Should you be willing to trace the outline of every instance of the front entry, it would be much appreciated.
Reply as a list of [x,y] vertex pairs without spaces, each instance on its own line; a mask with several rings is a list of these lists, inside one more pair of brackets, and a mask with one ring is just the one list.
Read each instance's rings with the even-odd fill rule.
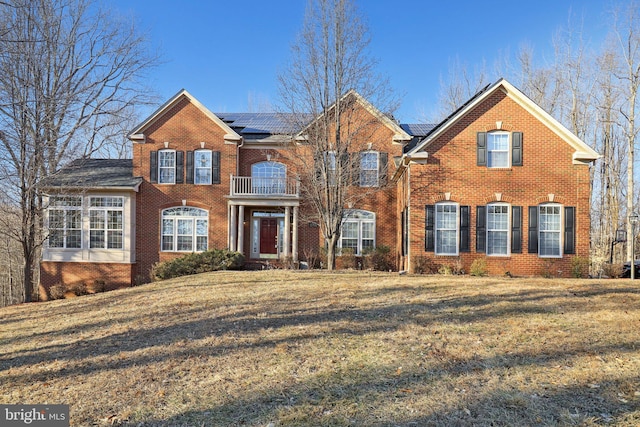
[[278,254],[278,220],[275,218],[260,218],[260,254]]
[[250,232],[251,250],[251,258],[256,259],[277,259],[283,250],[284,218],[283,212],[253,211],[251,217],[251,228]]

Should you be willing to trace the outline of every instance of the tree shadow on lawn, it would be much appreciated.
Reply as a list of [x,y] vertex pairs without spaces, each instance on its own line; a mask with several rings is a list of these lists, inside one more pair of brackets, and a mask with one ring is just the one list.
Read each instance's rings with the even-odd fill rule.
[[[623,403],[617,391],[623,389],[630,383],[639,383],[640,376],[600,383],[598,389],[580,385],[564,386],[540,386],[522,389],[510,387],[480,388],[471,393],[460,390],[451,395],[449,385],[436,384],[449,372],[443,367],[428,371],[405,371],[401,377],[379,376],[379,367],[364,368],[358,367],[356,372],[338,372],[316,376],[290,386],[277,387],[264,392],[252,392],[250,396],[226,396],[226,401],[203,410],[191,410],[166,419],[161,418],[134,420],[132,425],[147,426],[201,425],[206,426],[263,426],[272,421],[275,425],[326,426],[362,425],[373,426],[532,426],[583,425],[590,420],[598,425],[619,422],[631,426],[640,420],[640,408],[637,401]],[[421,401],[421,394],[432,392],[442,386],[447,403],[428,395],[427,401]],[[459,373],[460,378],[469,373]]]
[[[331,308],[329,300],[320,301],[326,305],[301,309],[293,308],[277,310],[276,306],[270,312],[260,313],[266,306],[252,307],[231,314],[208,317],[210,313],[203,306],[166,315],[169,325],[138,329],[62,344],[54,344],[36,349],[5,353],[0,359],[0,370],[57,361],[67,361],[63,367],[33,374],[19,374],[5,375],[5,380],[33,382],[119,369],[134,365],[142,366],[173,358],[181,358],[200,353],[211,356],[252,349],[269,349],[281,344],[298,344],[329,336],[359,336],[397,330],[411,324],[426,327],[432,324],[451,323],[457,324],[490,321],[497,318],[550,313],[549,307],[530,303],[548,298],[558,298],[557,292],[543,293],[538,291],[512,294],[497,295],[491,298],[479,297],[464,297],[451,300],[387,305],[362,309],[345,307]],[[557,353],[552,352],[547,356],[544,347],[533,363],[596,352],[607,352],[638,348],[639,342],[621,342],[617,345],[600,347],[580,342],[574,351],[569,348]],[[209,345],[187,350],[162,350],[184,340],[194,341],[212,337],[233,337],[235,342],[231,344]],[[269,337],[271,331],[298,326],[284,337],[275,339]],[[156,355],[122,354],[148,349],[157,349]],[[97,364],[91,360],[97,356],[117,356]],[[91,328],[108,327],[109,321],[92,323]],[[74,326],[66,330],[71,337],[79,330]],[[304,329],[312,325],[320,328],[311,334]],[[184,322],[184,318],[199,316],[204,318]],[[517,354],[505,356],[506,360],[516,360]],[[575,310],[589,310],[576,304]],[[471,307],[475,310],[461,311],[462,307]],[[620,290],[611,290],[612,295]]]

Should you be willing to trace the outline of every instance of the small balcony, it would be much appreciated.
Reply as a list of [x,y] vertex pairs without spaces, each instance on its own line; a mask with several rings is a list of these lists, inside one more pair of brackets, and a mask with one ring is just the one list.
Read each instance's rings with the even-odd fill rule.
[[235,176],[231,175],[231,182],[230,197],[237,197],[266,198],[297,198],[299,195],[299,180],[290,177],[282,178],[248,177]]

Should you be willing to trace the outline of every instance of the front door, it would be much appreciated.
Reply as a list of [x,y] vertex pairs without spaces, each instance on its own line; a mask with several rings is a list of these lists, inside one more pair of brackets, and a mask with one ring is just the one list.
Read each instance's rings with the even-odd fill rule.
[[277,254],[278,232],[278,218],[261,218],[260,227],[260,254]]

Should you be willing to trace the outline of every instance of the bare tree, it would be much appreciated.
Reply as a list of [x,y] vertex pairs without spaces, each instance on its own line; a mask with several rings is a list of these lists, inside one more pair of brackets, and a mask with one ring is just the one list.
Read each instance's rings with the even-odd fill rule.
[[449,66],[447,78],[440,76],[440,86],[438,106],[440,107],[436,121],[442,120],[454,111],[489,83],[489,77],[484,63],[470,72],[466,64],[462,63],[457,56]]
[[[638,92],[640,88],[640,11],[637,3],[632,2],[623,10],[614,11],[614,31],[619,44],[620,52],[620,67],[615,73],[616,78],[620,81],[622,93],[624,93],[624,103],[619,110],[624,121],[620,125],[627,143],[627,184],[626,205],[627,217],[634,212],[634,200],[635,196],[634,185],[634,161],[635,143],[638,133],[635,115],[638,104]],[[627,245],[627,259],[632,260],[634,255],[632,251],[632,245]],[[633,236],[633,230],[631,222],[627,220],[627,236]]]
[[296,162],[301,184],[301,194],[318,221],[327,247],[328,269],[334,269],[336,249],[346,207],[362,194],[349,189],[352,179],[354,167],[357,163],[352,153],[356,144],[364,139],[371,128],[358,107],[358,94],[374,103],[381,111],[392,112],[395,104],[386,79],[381,78],[374,73],[375,62],[368,54],[369,37],[367,28],[352,0],[313,0],[308,3],[302,31],[292,47],[292,62],[279,77],[279,85],[282,108],[295,120],[294,129],[304,129],[299,138],[299,145],[290,149]]
[[17,207],[20,227],[14,235],[21,244],[24,259],[23,280],[25,300],[31,300],[38,264],[40,247],[44,237],[41,227],[42,202],[38,190],[39,181],[55,173],[70,157],[90,156],[97,152],[104,152],[121,143],[122,123],[130,120],[133,106],[144,101],[147,93],[142,86],[143,73],[157,61],[147,50],[144,39],[136,33],[131,22],[117,21],[88,0],[15,0],[8,4],[0,4],[0,144],[0,179],[2,183],[2,199]]

